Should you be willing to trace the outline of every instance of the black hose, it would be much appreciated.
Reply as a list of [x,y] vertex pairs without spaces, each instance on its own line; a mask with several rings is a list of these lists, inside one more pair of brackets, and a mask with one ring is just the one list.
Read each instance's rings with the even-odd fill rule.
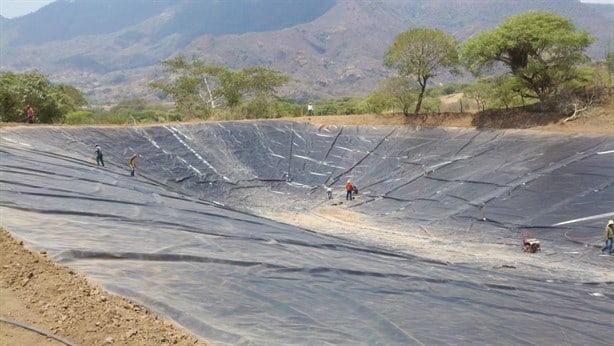
[[51,338],[64,344],[68,346],[76,346],[76,345],[55,335],[50,333],[50,332],[40,329],[34,326],[25,324],[17,321],[11,320],[1,317],[0,318],[0,322],[2,322],[10,324],[24,328],[29,330],[34,331],[44,336]]

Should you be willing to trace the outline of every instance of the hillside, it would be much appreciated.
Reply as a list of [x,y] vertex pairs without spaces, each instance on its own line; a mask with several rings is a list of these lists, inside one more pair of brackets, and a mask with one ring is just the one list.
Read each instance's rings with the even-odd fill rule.
[[[585,29],[599,39],[588,52],[593,59],[601,59],[609,36],[614,30],[614,5],[594,5],[581,3],[577,0],[520,0],[516,1],[492,0],[451,1],[445,0],[386,0],[382,1],[358,0],[354,1],[324,0],[296,2],[279,0],[196,1],[186,0],[172,2],[140,0],[111,0],[102,2],[94,0],[59,0],[36,12],[20,18],[3,20],[1,34],[2,70],[25,70],[35,68],[50,76],[53,81],[69,83],[80,88],[92,103],[114,102],[121,98],[151,95],[147,85],[154,79],[162,77],[158,62],[179,53],[238,69],[250,65],[270,66],[291,76],[294,81],[283,90],[284,96],[302,100],[331,96],[335,97],[367,93],[383,78],[391,73],[382,66],[383,52],[399,32],[418,26],[439,28],[461,40],[498,24],[507,16],[533,10],[551,11],[572,18],[579,29]],[[440,76],[432,82],[451,81],[450,76]]]

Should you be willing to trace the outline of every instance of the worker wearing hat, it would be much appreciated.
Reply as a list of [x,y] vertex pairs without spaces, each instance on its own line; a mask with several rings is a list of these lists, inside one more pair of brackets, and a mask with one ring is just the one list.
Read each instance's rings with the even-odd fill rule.
[[609,220],[608,223],[605,228],[605,246],[600,250],[603,252],[608,249],[610,255],[614,253],[614,220]]

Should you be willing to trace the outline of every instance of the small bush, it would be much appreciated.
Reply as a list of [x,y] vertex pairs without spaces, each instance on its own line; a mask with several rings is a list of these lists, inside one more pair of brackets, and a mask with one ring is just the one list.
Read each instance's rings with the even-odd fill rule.
[[83,110],[78,110],[80,111],[71,112],[65,115],[63,121],[66,124],[74,125],[89,124],[93,124],[96,122],[91,111]]

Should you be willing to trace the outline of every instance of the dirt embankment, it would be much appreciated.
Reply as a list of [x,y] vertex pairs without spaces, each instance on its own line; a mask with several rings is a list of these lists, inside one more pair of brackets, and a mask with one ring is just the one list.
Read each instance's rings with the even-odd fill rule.
[[[303,121],[321,125],[394,125],[429,126],[505,129],[521,129],[539,131],[594,134],[614,134],[614,96],[612,97],[604,97],[601,101],[584,112],[575,120],[563,122],[570,115],[553,112],[537,113],[528,111],[522,108],[517,108],[506,110],[488,110],[481,112],[449,112],[433,113],[426,115],[416,115],[405,116],[401,114],[372,114],[350,115],[320,116],[307,116],[296,118],[283,118],[291,120]],[[449,102],[454,102],[455,98],[451,98]]]
[[171,322],[160,319],[146,309],[123,298],[109,293],[68,268],[54,264],[45,254],[31,251],[24,247],[23,243],[12,238],[7,231],[0,229],[0,319],[0,345],[8,345],[150,345],[207,345]]

